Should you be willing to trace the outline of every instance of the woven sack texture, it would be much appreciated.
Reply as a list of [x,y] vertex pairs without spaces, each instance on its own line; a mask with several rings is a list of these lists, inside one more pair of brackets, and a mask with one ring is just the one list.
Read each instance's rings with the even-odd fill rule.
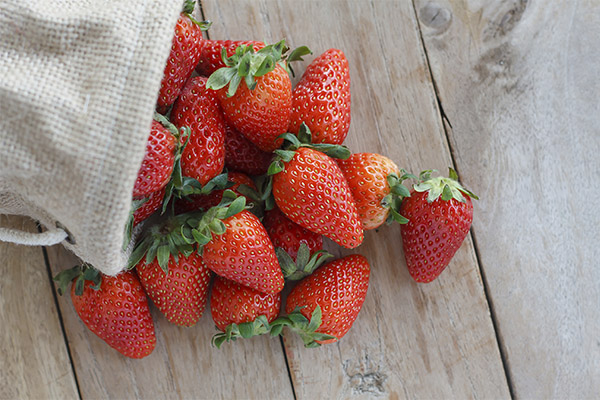
[[106,274],[114,275],[124,268],[127,255],[122,249],[124,228],[131,204],[131,193],[144,152],[164,67],[170,49],[174,26],[183,2],[170,0],[1,0],[0,5],[0,213],[30,216],[55,231],[57,224],[69,232],[73,244],[61,242],[77,255]]

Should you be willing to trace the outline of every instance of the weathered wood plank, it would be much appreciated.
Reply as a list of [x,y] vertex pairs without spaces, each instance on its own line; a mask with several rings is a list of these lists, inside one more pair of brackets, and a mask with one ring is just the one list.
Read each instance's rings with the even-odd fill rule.
[[[181,328],[171,324],[152,306],[157,338],[157,347],[151,355],[141,360],[128,359],[109,347],[100,339],[87,329],[75,312],[69,296],[64,296],[58,299],[73,357],[73,361],[83,398],[141,398],[145,399],[192,398],[229,399],[233,398],[256,399],[264,398],[283,399],[293,398],[292,389],[286,369],[285,361],[279,340],[270,341],[265,337],[244,341],[231,346],[226,345],[219,350],[211,346],[210,339],[216,331],[208,310],[196,326],[189,328]],[[77,263],[77,259],[60,246],[48,251],[50,264],[54,274]]]
[[[0,398],[52,398],[71,399],[78,398],[77,388],[49,281],[42,249],[38,247],[19,246],[0,242],[0,322],[0,390]],[[36,229],[34,222],[28,218],[0,215],[3,227],[32,231]]]
[[478,191],[482,199],[477,205],[478,214],[473,228],[515,394],[522,398],[596,398],[600,392],[600,307],[600,274],[597,267],[600,240],[598,199],[600,195],[600,82],[600,4],[595,1],[554,2],[514,1],[501,2],[416,0],[415,4],[442,106],[451,125],[450,134],[454,155],[461,177]]
[[[508,397],[509,393],[471,241],[467,240],[446,273],[437,281],[429,285],[416,285],[408,275],[402,252],[398,226],[392,226],[368,233],[365,243],[357,251],[368,257],[372,265],[372,281],[364,308],[350,333],[338,344],[305,350],[297,339],[286,335],[286,349],[298,399],[331,398],[369,398],[378,395],[394,398]],[[253,39],[275,41],[285,36],[292,47],[306,43],[318,54],[333,46],[344,50],[351,65],[353,121],[347,143],[352,150],[379,152],[397,161],[400,165],[416,171],[426,167],[444,170],[452,163],[420,39],[413,8],[409,2],[353,1],[222,1],[203,1],[204,15],[215,22],[210,32],[212,38]]]

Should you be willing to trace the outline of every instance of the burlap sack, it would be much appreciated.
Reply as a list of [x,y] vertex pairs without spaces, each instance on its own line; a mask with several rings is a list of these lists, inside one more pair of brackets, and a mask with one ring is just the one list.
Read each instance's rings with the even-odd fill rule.
[[0,0],[0,213],[26,215],[40,221],[48,230],[42,237],[0,228],[0,239],[27,244],[49,244],[60,241],[80,257],[107,274],[116,274],[124,267],[127,255],[122,251],[124,229],[131,203],[131,192],[143,155],[163,70],[169,52],[174,26],[183,2],[176,0]]

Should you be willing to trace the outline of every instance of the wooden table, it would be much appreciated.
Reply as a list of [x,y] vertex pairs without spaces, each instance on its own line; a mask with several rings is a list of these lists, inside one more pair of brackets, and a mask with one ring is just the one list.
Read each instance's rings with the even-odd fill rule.
[[[372,281],[362,312],[348,335],[338,344],[306,350],[296,338],[287,335],[281,340],[261,337],[224,346],[220,351],[209,345],[215,327],[207,314],[195,328],[176,328],[155,312],[158,346],[152,355],[142,361],[125,359],[88,331],[76,315],[68,298],[57,298],[50,277],[77,261],[59,246],[46,249],[0,245],[0,398],[275,398],[279,399],[414,398],[597,398],[600,394],[600,213],[598,209],[600,190],[600,3],[596,1],[549,2],[535,1],[360,0],[350,1],[202,0],[203,16],[214,21],[210,38],[287,39],[292,46],[308,44],[317,55],[331,47],[343,49],[350,61],[352,81],[352,126],[346,143],[354,151],[382,152],[410,171],[455,166],[464,184],[479,194],[472,231],[449,267],[435,283],[414,284],[405,267],[398,225],[368,233],[359,251],[372,263]],[[22,218],[8,217],[13,226],[35,226]]]

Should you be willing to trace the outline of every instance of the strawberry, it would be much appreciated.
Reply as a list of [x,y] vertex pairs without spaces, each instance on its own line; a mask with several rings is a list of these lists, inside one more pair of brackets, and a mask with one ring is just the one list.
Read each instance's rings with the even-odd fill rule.
[[181,234],[181,229],[186,223],[188,216],[184,214],[170,218],[161,224],[151,226],[130,256],[129,268],[135,267],[141,282],[147,294],[158,308],[171,323],[181,326],[193,326],[201,317],[205,308],[208,295],[208,289],[210,278],[210,271],[205,264],[201,256],[195,250],[194,245],[185,241]]
[[86,326],[109,345],[127,357],[136,358],[143,358],[150,354],[155,348],[156,340],[153,321],[149,309],[146,295],[136,275],[130,272],[124,272],[114,277],[103,275],[89,265],[83,265],[61,272],[54,278],[58,283],[58,291],[62,296],[70,282],[76,279],[71,288],[71,297],[75,310]]
[[163,203],[163,199],[165,194],[165,187],[159,190],[150,194],[147,198],[135,199],[133,200],[140,203],[134,205],[135,209],[133,215],[133,226],[138,224],[147,218],[159,209],[160,209]]
[[182,88],[191,75],[200,58],[203,42],[202,31],[207,30],[210,25],[208,22],[199,22],[194,19],[191,14],[193,11],[195,2],[192,0],[186,0],[183,11],[178,19],[175,27],[171,50],[166,64],[157,102],[157,107],[160,112],[164,113],[175,100],[178,96]]
[[310,231],[293,222],[284,215],[279,209],[275,208],[265,213],[263,223],[275,247],[279,247],[283,249],[295,260],[302,242],[306,245],[311,254],[323,249],[323,240],[321,235]]
[[439,177],[431,178],[432,171],[423,171],[420,176],[420,183],[415,185],[410,197],[405,198],[402,203],[401,212],[408,219],[408,223],[401,225],[401,234],[407,266],[410,274],[416,282],[430,282],[437,278],[449,263],[464,240],[470,228],[473,217],[473,207],[471,198],[479,198],[458,183],[456,171],[450,169],[449,178]]
[[403,180],[415,177],[402,170],[402,173],[393,161],[383,155],[372,153],[355,153],[345,160],[338,160],[338,164],[349,184],[357,209],[364,230],[379,228],[385,222],[395,221],[405,224],[406,220],[399,213],[402,198],[410,195],[409,190],[401,184]]
[[[200,251],[207,266],[216,274],[267,294],[274,294],[279,292],[283,289],[284,283],[283,275],[278,263],[272,243],[264,227],[255,215],[245,210],[245,197],[237,197],[232,191],[228,190],[223,195],[223,200],[219,206],[211,208],[198,219],[189,224],[189,228],[183,230],[183,236],[198,243]],[[232,197],[236,199],[231,202]]]
[[[225,124],[213,91],[206,89],[206,77],[195,77],[190,80],[183,89],[180,96],[175,103],[171,111],[171,122],[178,127],[188,127],[191,133],[181,158],[181,169],[184,176],[193,178],[204,185],[221,173],[224,167],[225,155],[224,141],[225,137]],[[186,140],[182,137],[181,142]]]
[[132,195],[134,198],[147,197],[152,193],[161,190],[168,182],[173,169],[175,154],[175,138],[160,122],[153,120],[148,140],[146,146],[146,152],[137,176]]
[[[191,195],[177,201],[176,207],[178,212],[186,212],[203,209],[206,210],[219,204],[222,199],[225,189],[216,189],[207,194],[199,194]],[[241,186],[244,185],[254,190],[256,190],[254,183],[250,177],[242,173],[236,172],[229,172],[227,175],[227,179],[232,185],[228,189],[233,191],[237,195],[243,196],[244,195],[236,190]],[[247,202],[251,201],[246,196]]]
[[231,170],[242,172],[249,175],[262,175],[266,173],[271,161],[272,153],[262,151],[242,134],[228,125],[227,127],[225,141],[225,166]]
[[356,319],[365,299],[369,283],[370,266],[366,258],[361,255],[350,255],[343,258],[329,262],[318,269],[311,275],[305,278],[294,287],[287,298],[285,310],[288,315],[273,322],[272,326],[287,326],[300,335],[306,347],[313,347],[323,344],[338,341],[347,333]]
[[231,57],[239,46],[253,46],[254,50],[259,50],[265,46],[264,42],[254,41],[210,40],[205,40],[203,44],[199,61],[195,71],[200,75],[208,77],[217,70],[226,66],[224,62],[223,62],[222,49],[225,49],[226,54],[226,58]]
[[[284,150],[276,150],[276,157],[269,170],[269,174],[273,175],[272,188],[273,196],[278,207],[293,222],[311,231],[324,235],[345,248],[354,248],[361,244],[363,239],[363,231],[349,186],[337,163],[325,153],[308,147],[302,143],[310,143],[310,132],[304,124],[300,135],[301,139],[291,134],[285,134]],[[337,152],[342,151],[344,158],[349,155],[348,149],[335,145],[322,145],[314,145],[334,156],[338,156]]]
[[216,236],[209,243],[204,246],[204,258],[208,266],[217,274],[265,293],[272,294],[280,292],[284,284],[284,280],[270,239],[263,226],[255,215],[245,210],[238,214],[223,220],[227,230],[221,235]]
[[288,131],[297,134],[302,123],[306,123],[309,128],[313,133],[313,139],[315,143],[342,144],[346,137],[349,129],[351,117],[350,109],[351,103],[349,64],[343,52],[336,49],[329,49],[313,61],[306,69],[301,79],[293,90],[292,99],[292,108]]
[[[286,132],[290,119],[292,91],[290,78],[288,74],[286,61],[282,59],[282,54],[287,50],[284,39],[276,44],[266,46],[257,51],[251,46],[243,45],[238,47],[232,56],[224,60],[225,67],[219,69],[210,76],[206,87],[217,90],[217,96],[226,119],[229,124],[239,131],[262,150],[269,152],[279,147],[281,140],[276,137]],[[294,51],[294,59],[301,59],[299,51]],[[292,61],[291,54],[287,61]]]
[[239,337],[247,338],[269,332],[269,323],[277,318],[281,304],[281,297],[280,293],[272,294],[264,294],[256,290],[224,278],[217,276],[214,281],[211,294],[211,314],[216,327],[224,333],[213,336],[213,344],[218,347],[225,341],[235,340]]
[[310,231],[289,220],[279,209],[275,208],[266,212],[263,223],[273,243],[279,262],[284,274],[284,278],[291,280],[298,280],[310,274],[317,268],[327,259],[334,256],[322,250],[323,244],[323,240],[321,235]]
[[164,269],[159,265],[158,258],[147,264],[142,261],[135,266],[145,291],[154,303],[170,322],[179,326],[193,326],[199,320],[203,313],[207,302],[210,279],[210,271],[197,253],[192,253],[188,257],[180,256],[177,261],[173,257],[169,258],[168,265]]

